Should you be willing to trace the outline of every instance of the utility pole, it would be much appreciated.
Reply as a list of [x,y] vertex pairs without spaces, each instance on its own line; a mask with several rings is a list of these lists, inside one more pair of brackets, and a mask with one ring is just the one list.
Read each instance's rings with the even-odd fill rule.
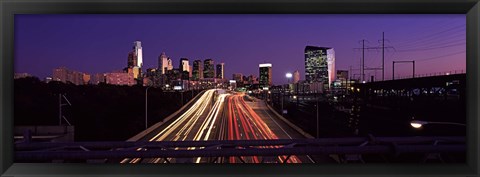
[[[360,71],[359,75],[362,75],[361,79],[363,80],[361,81],[365,80],[365,72],[364,74],[365,66],[364,59],[365,49],[368,50],[377,50],[382,49],[382,67],[376,68],[373,69],[376,70],[382,70],[382,80],[385,80],[385,76],[384,78],[385,72],[385,49],[393,49],[393,47],[389,46],[385,47],[385,43],[384,32],[382,32],[382,39],[378,41],[383,43],[381,45],[380,47],[364,47],[366,46],[364,44],[365,40],[361,40],[362,42],[362,47],[360,48],[353,48],[355,49],[362,50],[362,58],[360,62]],[[374,68],[368,68],[365,70],[371,70]]]
[[394,67],[395,69],[394,65],[395,67],[395,61],[393,61],[392,66],[392,80],[394,80],[394,72],[395,74],[394,70],[395,71]]
[[365,77],[364,72],[364,52],[365,48],[364,44],[365,40],[363,38],[362,43],[362,60],[361,64],[362,64],[361,68],[362,76],[362,82],[365,80],[364,75]]
[[384,67],[385,69],[384,64],[384,60],[385,62],[384,55],[384,48],[385,50],[384,43],[384,32],[382,32],[382,81],[384,81],[384,74],[385,72]]
[[348,80],[347,85],[346,83],[347,89],[346,87],[346,92],[348,95],[348,88],[349,88],[352,77],[351,78],[352,72],[352,66],[349,66],[349,72],[347,80]]

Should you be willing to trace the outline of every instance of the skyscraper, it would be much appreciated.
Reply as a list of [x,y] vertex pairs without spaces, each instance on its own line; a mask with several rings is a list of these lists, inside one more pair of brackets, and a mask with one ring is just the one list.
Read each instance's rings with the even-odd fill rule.
[[166,66],[167,70],[167,71],[172,70],[173,70],[173,66],[172,59],[168,57],[167,60],[167,68]]
[[298,70],[296,70],[293,74],[293,83],[295,84],[299,82],[300,80],[300,74]]
[[208,78],[212,79],[215,78],[215,70],[214,61],[211,59],[208,59],[204,60],[204,69],[203,74],[204,72],[204,78]]
[[189,69],[189,62],[187,58],[181,58],[180,61],[179,69],[182,71],[188,71]]
[[217,64],[216,67],[216,78],[221,79],[225,78],[224,77],[224,63],[219,63],[221,64]]
[[194,60],[193,63],[192,80],[197,81],[203,79],[203,68],[202,61],[200,60]]
[[132,71],[135,79],[140,79],[140,78],[142,74],[143,58],[141,42],[139,41],[134,41],[134,44],[132,49],[133,50],[128,53],[128,57],[127,68],[125,68],[125,71],[130,72],[128,71]]
[[128,54],[127,67],[128,68],[133,68],[133,67],[137,66],[137,59],[136,55],[134,51],[130,51]]
[[333,48],[322,47],[310,46],[306,46],[305,51],[305,79],[307,83],[322,82],[325,89],[330,87],[335,78],[335,54]]
[[134,44],[133,48],[133,52],[134,52],[137,58],[137,67],[142,68],[143,64],[143,55],[142,50],[141,41],[135,41]]
[[158,68],[161,73],[161,74],[165,74],[167,69],[168,63],[168,58],[165,53],[166,52],[162,52],[160,56],[158,58]]
[[270,63],[262,63],[264,64],[259,64],[259,70],[260,76],[259,81],[260,87],[267,87],[272,85],[272,64]]
[[188,73],[189,71],[189,78],[192,78],[192,74],[193,68],[190,64],[189,68]]
[[187,58],[181,58],[180,61],[179,69],[181,73],[182,77],[181,75],[182,80],[189,80],[189,62]]

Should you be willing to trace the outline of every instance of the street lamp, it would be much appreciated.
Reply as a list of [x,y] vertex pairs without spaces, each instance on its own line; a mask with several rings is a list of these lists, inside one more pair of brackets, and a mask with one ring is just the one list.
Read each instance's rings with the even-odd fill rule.
[[[293,74],[292,76],[292,73],[286,73],[286,78],[289,79],[292,78]],[[288,79],[287,81],[288,84]]]
[[436,124],[453,125],[462,126],[466,126],[466,124],[451,122],[438,122],[424,121],[418,120],[414,120],[410,122],[410,125],[414,128],[420,128],[424,125],[431,124]]
[[[287,89],[284,89],[286,90],[288,89],[289,91],[289,81],[291,77],[292,79],[292,73],[288,72],[287,74],[286,72],[287,84]],[[284,102],[283,104],[284,100],[284,91],[282,91],[281,96],[282,97],[281,102],[281,110],[283,115],[284,109],[284,104],[283,106]]]
[[148,127],[148,122],[147,124],[148,118],[148,89],[152,87],[150,86],[148,86],[145,91],[146,95],[145,93],[145,129],[149,128]]

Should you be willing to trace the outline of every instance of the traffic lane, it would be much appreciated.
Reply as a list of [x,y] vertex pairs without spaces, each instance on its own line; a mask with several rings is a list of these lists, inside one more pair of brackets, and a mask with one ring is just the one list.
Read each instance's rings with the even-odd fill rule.
[[[234,98],[236,109],[238,109],[240,121],[246,121],[238,126],[241,127],[248,127],[243,129],[246,134],[250,130],[254,135],[250,138],[248,136],[244,136],[244,139],[274,139],[278,139],[278,136],[275,135],[265,123],[244,101],[242,95],[236,95]],[[256,156],[252,158],[254,164],[259,162],[270,163],[284,162],[287,156],[263,157]],[[300,163],[301,161],[295,156],[291,156],[287,162],[288,163]],[[261,148],[279,148],[279,146],[269,146],[267,147],[258,147]]]
[[[183,138],[181,139],[187,139],[184,137],[179,137],[178,134],[181,129],[178,128],[185,128],[185,126],[180,126],[185,123],[190,124],[193,122],[187,118],[195,115],[194,112],[195,112],[200,108],[204,107],[206,102],[208,104],[213,93],[213,90],[207,90],[199,99],[195,104],[182,114],[176,119],[161,130],[157,135],[150,139],[150,141],[172,140]],[[160,160],[158,158],[154,159],[148,159],[134,158],[132,159],[125,159],[120,163],[136,163],[140,162],[151,163],[152,161],[157,162]],[[139,148],[136,150],[144,150],[146,149]]]
[[[238,98],[239,96],[236,95],[232,98],[233,102],[232,107],[234,114],[233,120],[233,124],[235,127],[235,135],[234,137],[239,140],[244,140],[257,139],[254,134],[255,131],[253,126],[248,122],[246,113],[245,112],[244,108],[242,108]],[[236,163],[257,163],[262,162],[260,158],[256,156],[249,156],[245,157],[240,157],[241,159],[238,158],[234,159],[235,164]]]
[[254,98],[255,100],[254,102],[248,101],[246,101],[247,104],[252,107],[252,108],[262,119],[271,129],[279,138],[284,139],[302,139],[307,138],[294,129],[289,126],[289,125],[279,118],[268,108],[263,100],[261,100]]
[[[305,137],[297,131],[292,128],[282,120],[275,115],[266,105],[264,101],[254,98],[249,98],[255,100],[253,101],[246,101],[244,100],[248,106],[249,105],[255,113],[257,113],[259,116],[267,125],[274,133],[274,134],[278,136],[278,138],[285,139],[303,139],[307,137]],[[315,161],[309,156],[295,156],[297,159],[303,163],[312,163]]]

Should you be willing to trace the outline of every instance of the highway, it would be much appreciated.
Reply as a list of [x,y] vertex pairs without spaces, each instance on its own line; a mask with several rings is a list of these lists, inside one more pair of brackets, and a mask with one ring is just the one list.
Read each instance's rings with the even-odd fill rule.
[[[162,126],[162,130],[148,141],[174,141],[197,140],[197,141],[204,140],[210,140],[219,139],[220,125],[218,115],[222,107],[224,98],[227,94],[215,95],[216,89],[212,89],[206,91],[191,107],[172,122],[166,126]],[[178,161],[189,161],[192,159],[163,159],[159,158],[147,159],[136,158],[132,159],[122,159],[121,163],[174,163]],[[192,162],[201,163],[201,158],[197,158]],[[136,150],[148,150],[140,148]]]
[[[228,97],[227,105],[228,107],[227,111],[228,117],[228,140],[246,140],[269,139],[279,139],[278,134],[282,132],[275,132],[269,127],[274,127],[277,129],[283,129],[283,128],[273,124],[268,125],[265,120],[273,118],[267,113],[262,115],[267,115],[270,117],[264,116],[261,118],[257,112],[252,109],[252,105],[247,104],[244,98],[244,94],[236,94]],[[285,163],[301,163],[300,159],[295,156],[289,157],[285,156],[269,157],[261,157],[256,156],[252,157],[241,157],[241,159],[237,157],[230,157],[228,160],[229,163],[240,163],[244,162],[249,163],[278,163],[276,162]],[[275,148],[273,147],[254,147],[257,148]]]
[[[161,128],[156,135],[149,139],[149,141],[186,141],[191,140],[195,141],[218,140],[245,140],[268,139],[278,139],[305,138],[280,120],[276,120],[275,116],[269,111],[264,102],[259,100],[254,102],[250,101],[245,101],[246,96],[242,93],[227,93],[222,90],[211,89],[203,93],[195,103],[171,122],[160,127]],[[201,157],[191,159],[159,158],[128,158],[124,159],[119,163],[293,163],[312,162],[310,158],[304,157],[291,156],[265,157],[256,156],[252,157],[209,158]],[[147,151],[148,149],[138,147],[137,151]],[[195,147],[188,147],[181,150],[193,150]],[[272,147],[250,147],[253,148],[274,148]]]

